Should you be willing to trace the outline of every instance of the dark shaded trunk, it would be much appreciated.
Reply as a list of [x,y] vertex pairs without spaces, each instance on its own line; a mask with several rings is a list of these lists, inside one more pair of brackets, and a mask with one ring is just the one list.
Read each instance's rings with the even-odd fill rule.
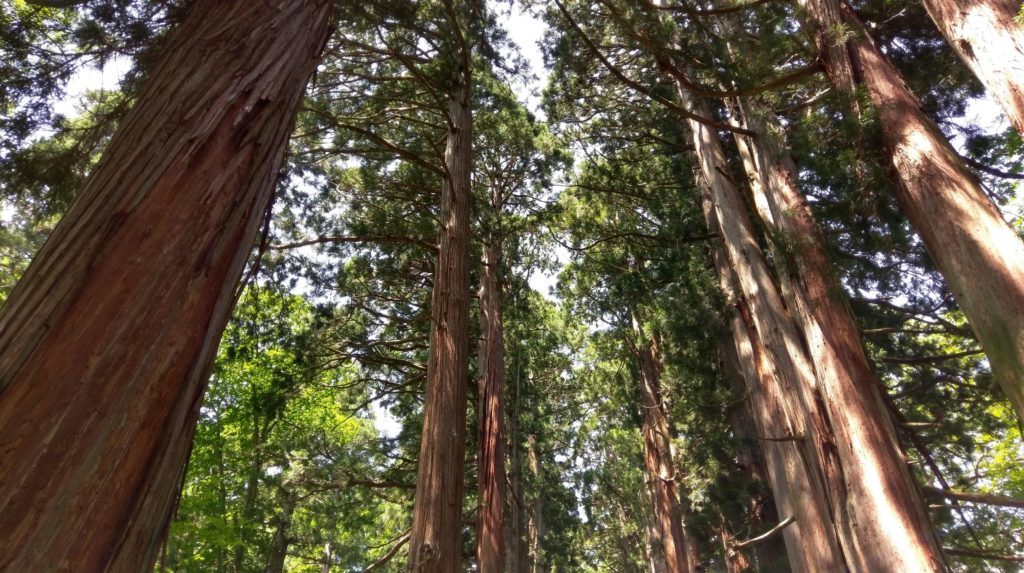
[[[746,478],[768,492],[771,488],[766,461],[761,444],[758,440],[758,430],[753,417],[751,400],[743,400],[731,413],[730,419],[734,434],[738,442],[738,454],[737,459],[740,473]],[[745,370],[753,374],[752,364],[741,366],[735,343],[735,336],[722,337],[719,346],[719,352],[722,375],[737,396],[745,394],[747,386],[744,377]],[[753,550],[759,570],[783,573],[790,571],[784,537],[776,536],[754,546]],[[767,531],[781,521],[775,505],[768,497],[759,495],[751,499],[747,508],[747,515],[753,531]],[[736,566],[743,564],[740,560],[735,560]],[[723,523],[723,534],[727,529]]]
[[544,573],[548,570],[543,551],[543,541],[545,534],[545,525],[543,515],[543,495],[541,485],[541,479],[540,466],[535,435],[531,434],[527,436],[527,459],[532,483],[536,484],[536,492],[529,504],[528,535],[528,543],[530,559],[530,573]]
[[755,206],[771,238],[783,294],[802,335],[818,382],[820,404],[827,416],[838,456],[842,461],[841,484],[832,490],[831,503],[840,537],[852,568],[878,570],[882,563],[892,563],[898,569],[941,566],[941,551],[880,393],[884,388],[871,369],[844,292],[827,257],[823,234],[797,187],[796,168],[781,141],[772,141],[770,131],[752,100],[742,97],[738,103],[746,128],[761,134],[757,138],[735,137],[748,174]]
[[521,348],[517,352],[513,378],[511,406],[507,419],[508,429],[508,446],[510,466],[508,474],[509,488],[508,505],[509,511],[505,513],[506,549],[507,553],[506,566],[507,573],[529,573],[529,551],[526,538],[527,530],[527,510],[522,482],[523,468],[520,444],[521,440],[519,428],[519,405],[521,393]]
[[289,535],[292,521],[292,517],[297,501],[292,493],[284,489],[288,484],[283,484],[278,496],[281,503],[281,512],[276,518],[276,525],[271,544],[270,555],[264,573],[283,573],[285,560],[290,542]]
[[431,307],[432,321],[427,376],[426,399],[410,545],[409,571],[415,573],[457,573],[462,562],[461,539],[464,482],[468,364],[470,205],[472,200],[470,188],[472,124],[468,70],[464,70],[461,84],[452,95],[448,109],[449,128],[445,152],[445,174],[442,188],[440,216],[441,228]]
[[619,548],[620,558],[620,570],[624,573],[642,573],[636,565],[634,561],[634,551],[636,546],[635,539],[629,532],[629,521],[625,509],[621,503],[615,502],[618,529],[617,534],[617,540]]
[[656,338],[645,340],[640,325],[634,316],[633,323],[635,351],[638,364],[638,381],[641,398],[641,416],[644,458],[644,471],[650,490],[654,524],[668,573],[687,573],[690,569],[688,562],[687,545],[684,536],[682,509],[677,490],[677,474],[672,454],[668,420],[662,398],[660,377],[663,369]]
[[190,447],[198,410],[217,342],[229,315],[237,282],[271,197],[298,102],[328,32],[331,3],[321,0],[287,1],[199,0],[163,52],[148,84],[83,189],[19,283],[0,315],[0,432],[0,544],[0,569],[11,571],[138,571],[152,567],[163,539]]
[[[968,319],[991,364],[996,379],[1013,404],[1020,418],[1024,419],[1024,244],[1004,219],[934,122],[926,115],[893,66],[877,48],[853,11],[836,0],[799,0],[809,17],[815,40],[833,85],[852,99],[856,87],[864,86],[878,113],[878,121],[891,164],[898,177],[897,200],[926,247]],[[917,541],[910,561],[890,560],[892,567],[914,567],[915,558],[941,566],[941,555]],[[833,30],[851,29],[854,37],[840,44],[832,40]]]
[[1021,8],[1020,3],[1013,0],[923,0],[923,4],[938,28],[958,55],[1002,107],[1013,127],[1024,136],[1024,29],[1014,20]]
[[483,343],[481,354],[481,377],[479,383],[479,402],[480,420],[478,464],[480,509],[478,521],[477,560],[480,573],[503,573],[505,557],[504,536],[505,480],[505,452],[502,428],[504,421],[504,351],[500,248],[493,242],[484,247],[483,265],[480,294],[480,318]]

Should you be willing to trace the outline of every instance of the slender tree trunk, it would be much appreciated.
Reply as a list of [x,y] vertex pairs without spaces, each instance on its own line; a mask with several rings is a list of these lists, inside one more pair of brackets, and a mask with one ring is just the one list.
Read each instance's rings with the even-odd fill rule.
[[884,388],[868,363],[858,330],[841,285],[834,274],[825,249],[824,236],[797,187],[796,169],[782,142],[774,139],[751,99],[741,98],[738,104],[746,127],[760,134],[757,138],[738,136],[736,141],[748,173],[756,208],[771,237],[785,299],[800,329],[815,371],[821,402],[830,422],[839,458],[843,460],[841,496],[832,500],[836,521],[848,555],[863,556],[860,564],[851,556],[851,566],[880,571],[883,563],[897,571],[923,567],[942,568],[942,554],[922,500],[899,445],[893,424],[879,394]]
[[527,525],[527,513],[522,482],[523,468],[520,443],[519,416],[519,406],[521,394],[521,349],[517,349],[511,411],[508,417],[508,445],[510,453],[509,490],[509,502],[510,512],[506,513],[506,528],[508,540],[505,547],[509,557],[506,562],[506,572],[511,573],[528,573],[529,553],[526,537]]
[[1020,10],[1020,3],[1013,0],[923,0],[924,5],[938,28],[954,50],[1002,107],[1014,128],[1024,136],[1024,29],[1014,20]]
[[230,313],[234,288],[270,200],[300,96],[328,33],[331,3],[323,0],[198,0],[163,54],[136,106],[119,129],[78,197],[31,265],[0,314],[0,462],[0,571],[138,571],[152,567],[163,539],[193,435],[198,409],[218,340]]
[[463,70],[461,82],[452,95],[448,110],[449,127],[445,152],[445,175],[442,189],[440,214],[441,230],[432,298],[432,322],[428,363],[426,399],[410,545],[409,572],[414,573],[456,573],[460,569],[462,558],[461,539],[468,371],[470,204],[472,199],[470,187],[472,127],[470,100],[469,70]]
[[[1024,420],[1024,246],[933,121],[926,115],[893,66],[874,44],[854,12],[836,0],[798,0],[811,20],[815,39],[832,83],[842,92],[852,95],[856,86],[863,86],[877,109],[883,138],[899,181],[896,198],[944,277],[985,351],[998,382]],[[831,32],[842,27],[851,28],[855,35],[844,43],[834,42]],[[970,2],[981,11],[988,2]],[[1014,59],[1014,53],[998,54],[998,58]]]
[[533,483],[537,485],[537,490],[529,506],[528,537],[529,537],[530,569],[531,573],[544,573],[548,570],[543,553],[543,540],[546,532],[543,516],[543,496],[540,486],[541,480],[540,467],[535,434],[530,434],[527,438],[527,460]]
[[285,562],[290,541],[289,537],[293,514],[297,500],[292,493],[284,489],[288,485],[286,483],[281,485],[279,497],[281,501],[281,511],[277,518],[277,526],[271,544],[271,549],[265,573],[283,573]]
[[647,341],[635,316],[632,318],[639,377],[638,381],[641,397],[641,413],[644,454],[644,472],[648,481],[651,494],[653,520],[663,550],[667,573],[686,573],[690,570],[687,557],[687,546],[684,537],[682,508],[676,491],[677,475],[672,455],[668,420],[662,399],[660,379],[663,368],[655,337]]
[[480,432],[478,461],[480,510],[478,519],[477,560],[480,573],[500,573],[504,571],[505,550],[504,546],[505,462],[504,438],[502,434],[504,394],[504,351],[502,299],[500,276],[501,255],[496,240],[484,247],[483,265],[480,294],[480,319],[484,342],[481,354],[481,377],[479,383]]
[[620,570],[624,573],[641,573],[634,561],[634,540],[629,533],[629,521],[624,507],[620,502],[615,502],[618,531],[617,539],[620,553]]
[[[787,545],[794,571],[841,571],[847,568],[831,517],[829,492],[842,485],[838,473],[843,466],[837,458],[830,430],[815,394],[816,383],[812,369],[806,358],[797,329],[783,303],[756,239],[740,193],[727,173],[728,167],[718,134],[699,122],[688,120],[700,176],[705,214],[710,229],[719,231],[723,247],[715,258],[721,288],[736,302],[740,315],[733,319],[733,329],[741,362],[753,367],[751,372],[743,372],[749,387],[751,404],[762,440],[776,501],[782,516],[794,516],[799,524],[799,544],[793,542],[796,534],[787,531]],[[681,88],[679,94],[686,107],[698,115],[710,117],[708,107]]]

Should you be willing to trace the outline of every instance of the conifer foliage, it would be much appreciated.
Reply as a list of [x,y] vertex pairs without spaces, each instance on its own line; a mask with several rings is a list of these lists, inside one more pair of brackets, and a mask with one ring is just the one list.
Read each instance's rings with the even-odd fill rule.
[[[591,573],[1017,571],[1024,560],[1024,167],[1022,139],[1024,37],[1017,6],[1002,0],[795,0],[791,1],[673,0],[390,0],[358,3],[317,0],[10,0],[0,7],[0,571]],[[105,87],[80,93],[72,112],[65,95],[100,76]]]

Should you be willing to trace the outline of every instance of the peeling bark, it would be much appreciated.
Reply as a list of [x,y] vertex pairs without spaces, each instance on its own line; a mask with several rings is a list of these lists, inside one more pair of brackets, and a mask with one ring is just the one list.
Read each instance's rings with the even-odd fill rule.
[[[785,533],[793,571],[842,571],[848,569],[836,533],[829,500],[837,498],[835,490],[842,482],[838,475],[841,465],[835,454],[834,439],[816,394],[816,381],[795,325],[784,304],[756,239],[739,191],[727,175],[728,165],[717,133],[696,122],[689,121],[701,182],[702,200],[709,229],[721,235],[722,245],[715,258],[720,285],[728,297],[735,302],[738,312],[732,319],[733,331],[748,387],[753,413],[760,432],[773,490],[780,515],[796,517],[798,528]],[[709,114],[707,106],[679,88],[680,99],[696,114]]]
[[842,462],[841,489],[833,492],[832,504],[840,537],[853,569],[868,568],[872,571],[941,568],[942,554],[924,505],[898,442],[895,429],[879,393],[884,387],[871,369],[841,284],[833,273],[825,248],[824,236],[797,187],[796,168],[781,142],[774,140],[750,98],[741,98],[738,103],[745,127],[761,135],[755,138],[739,135],[735,139],[747,171],[756,209],[767,230],[779,265],[778,273],[784,297],[802,334],[817,379],[821,404],[829,420],[838,457]]
[[923,0],[924,5],[934,22],[949,44],[1002,107],[1014,128],[1024,136],[1024,53],[1024,29],[1015,20],[1021,5],[1013,0]]
[[271,197],[300,96],[328,33],[331,3],[321,0],[282,1],[198,0],[163,54],[147,86],[69,210],[21,280],[0,315],[0,476],[0,569],[10,571],[138,571],[152,566],[166,531],[217,342],[230,313],[233,292]]
[[409,571],[413,573],[455,573],[460,570],[462,559],[461,538],[465,456],[468,364],[470,207],[472,199],[470,186],[472,127],[470,104],[469,70],[463,70],[463,78],[449,101],[448,113],[449,123],[445,153],[445,174],[442,188],[440,216],[441,228],[431,307],[432,320],[427,376],[427,389],[410,547]]
[[481,376],[478,387],[480,420],[478,465],[480,506],[477,537],[477,561],[480,573],[503,573],[505,554],[503,525],[505,501],[505,458],[504,437],[501,429],[504,419],[503,409],[504,397],[504,351],[500,248],[492,242],[484,247],[484,253],[480,295],[480,313],[481,331],[484,337],[481,354]]
[[[899,182],[896,198],[930,254],[969,321],[990,362],[996,379],[1024,420],[1024,244],[1005,220],[933,121],[924,112],[891,63],[879,51],[852,10],[835,0],[798,0],[810,19],[810,26],[832,83],[852,100],[855,88],[864,87],[877,110],[884,142]],[[842,44],[833,41],[831,31],[844,27],[853,31],[853,37]]]
[[663,367],[655,339],[646,340],[634,315],[633,322],[635,352],[638,366],[644,459],[644,471],[650,492],[654,525],[664,558],[666,573],[686,573],[690,572],[683,524],[683,516],[676,484],[677,474],[672,456],[668,419],[663,405],[660,379]]

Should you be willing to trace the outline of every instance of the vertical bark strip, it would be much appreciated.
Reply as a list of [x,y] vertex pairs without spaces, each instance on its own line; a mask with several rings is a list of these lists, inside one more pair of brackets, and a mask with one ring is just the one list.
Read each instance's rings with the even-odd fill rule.
[[942,569],[942,554],[915,483],[899,445],[893,424],[878,392],[884,388],[869,365],[853,315],[827,257],[823,234],[797,187],[796,167],[781,142],[774,140],[751,99],[741,98],[738,104],[746,128],[759,133],[758,137],[739,136],[735,138],[746,168],[757,211],[769,232],[777,260],[783,261],[778,272],[786,301],[803,335],[820,389],[821,404],[830,422],[839,459],[843,460],[842,483],[846,502],[834,504],[842,539],[848,539],[847,553],[854,568],[868,567],[872,570]]
[[[529,541],[530,569],[531,573],[546,573],[547,567],[543,553],[543,540],[546,532],[543,516],[543,494],[538,490],[529,504],[528,537]],[[527,455],[528,467],[534,484],[541,484],[541,479],[539,457],[537,451],[536,434],[530,434],[527,438]]]
[[[846,503],[842,483],[842,463],[836,455],[834,439],[827,416],[821,409],[813,370],[806,356],[799,333],[783,302],[757,241],[739,191],[727,175],[728,165],[717,133],[698,121],[688,120],[701,177],[705,214],[710,228],[719,230],[723,247],[719,275],[723,288],[732,289],[726,268],[735,274],[735,287],[740,295],[740,306],[757,370],[759,404],[755,407],[766,428],[783,432],[761,436],[764,440],[790,443],[779,451],[782,472],[791,489],[800,488],[785,495],[782,500],[793,504],[791,508],[779,507],[783,517],[792,511],[801,527],[802,548],[793,562],[794,570],[841,571],[847,568],[835,526],[834,505]],[[711,117],[708,107],[679,86],[679,96],[689,111],[704,117]]]
[[[810,20],[813,34],[833,85],[852,96],[854,87],[863,86],[877,110],[883,138],[898,178],[897,199],[949,286],[985,351],[997,380],[1015,407],[1019,417],[1024,418],[1024,244],[1007,223],[934,122],[924,112],[893,66],[873,43],[853,11],[836,0],[798,0]],[[854,36],[841,45],[832,40],[832,31],[844,27],[853,30]]]
[[461,538],[468,372],[470,206],[472,197],[470,188],[472,127],[468,70],[463,70],[463,75],[449,102],[448,111],[449,127],[444,158],[445,175],[442,187],[440,215],[441,228],[432,299],[432,322],[428,363],[426,399],[410,545],[409,571],[416,573],[456,573],[461,567]]
[[690,570],[684,533],[682,509],[676,488],[677,474],[672,454],[668,420],[662,399],[660,380],[663,367],[655,339],[644,341],[640,326],[634,316],[633,327],[636,337],[636,355],[638,363],[644,460],[644,472],[650,488],[654,524],[664,557],[667,573],[688,573]]
[[1020,9],[1020,3],[1013,0],[923,0],[924,5],[936,25],[953,49],[1000,104],[1014,128],[1024,136],[1024,29],[1014,20]]
[[502,296],[500,277],[500,248],[495,241],[484,247],[483,265],[480,294],[481,331],[484,337],[481,355],[481,376],[478,387],[480,420],[478,465],[480,509],[478,521],[477,552],[478,570],[482,573],[502,573],[504,569],[504,533],[503,528],[505,497],[505,452],[502,425],[504,421],[503,407],[504,399],[504,352]]
[[299,99],[328,33],[331,3],[324,0],[198,0],[164,52],[134,110],[129,114],[76,200],[33,262],[0,314],[0,485],[0,571],[138,571],[152,566],[168,522],[181,473],[189,451],[198,409],[219,336],[229,316],[232,294],[272,193]]

